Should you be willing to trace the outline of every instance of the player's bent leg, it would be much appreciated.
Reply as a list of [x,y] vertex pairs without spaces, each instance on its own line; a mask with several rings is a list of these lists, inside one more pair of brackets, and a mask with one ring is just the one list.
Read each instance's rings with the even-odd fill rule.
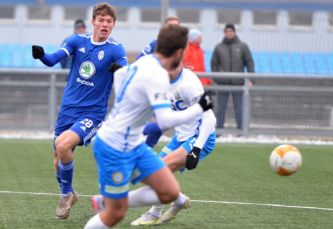
[[56,149],[55,149],[58,159],[63,163],[67,163],[73,160],[73,148],[80,143],[81,140],[79,135],[73,131],[72,130],[68,130],[64,132],[59,136],[58,136],[55,142],[55,145]]
[[58,166],[59,174],[61,185],[60,184],[61,190],[61,197],[58,203],[56,210],[56,216],[60,219],[66,219],[69,215],[71,207],[74,205],[78,198],[73,189],[72,184],[74,167],[73,154],[72,150],[76,145],[80,143],[80,138],[74,131],[68,130],[63,133],[56,139],[55,144],[55,149],[58,159]]
[[101,220],[102,220],[104,224],[110,227],[114,226],[124,218],[128,209],[128,200],[127,198],[117,199],[112,199],[105,197],[103,197],[105,206],[105,210],[100,213]]
[[104,202],[105,208],[102,212],[96,215],[88,221],[84,228],[85,229],[105,229],[113,226],[120,222],[125,216],[128,208],[128,198],[114,199],[103,197],[104,198]]
[[172,173],[169,168],[165,167],[164,167],[143,180],[143,182],[153,188],[157,194],[159,199],[162,204],[166,204],[171,202],[177,199],[179,195],[180,190],[179,185],[175,177]]
[[186,157],[188,153],[183,147],[179,147],[179,148],[172,152],[168,154],[164,157],[162,158],[172,172],[176,172],[178,170],[182,168],[184,168],[186,161]]
[[[142,206],[143,204],[147,204],[169,203],[176,199],[179,194],[179,186],[176,180],[171,172],[167,167],[163,167],[163,168],[152,174],[142,181],[151,187],[146,186],[129,193],[129,203],[130,207],[138,206]],[[135,220],[130,224],[133,226],[140,226],[157,225],[161,224],[161,212],[155,211],[151,211],[151,209]],[[145,198],[142,197],[145,196]]]

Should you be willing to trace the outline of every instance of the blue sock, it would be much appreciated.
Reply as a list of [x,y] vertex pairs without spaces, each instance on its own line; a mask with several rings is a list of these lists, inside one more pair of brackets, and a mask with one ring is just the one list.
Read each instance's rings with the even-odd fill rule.
[[66,195],[71,192],[73,192],[72,184],[74,168],[74,161],[72,161],[66,164],[61,163],[61,161],[60,160],[58,164],[59,166],[59,171],[61,184],[60,186],[62,195]]

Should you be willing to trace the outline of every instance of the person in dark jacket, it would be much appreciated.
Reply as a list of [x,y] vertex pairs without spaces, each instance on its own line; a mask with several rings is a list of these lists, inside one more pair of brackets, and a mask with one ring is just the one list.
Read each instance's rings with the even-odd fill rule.
[[[211,68],[213,72],[244,72],[246,68],[246,72],[254,72],[254,63],[251,52],[247,44],[241,41],[236,34],[235,26],[232,24],[226,24],[224,31],[224,37],[221,43],[217,44],[213,52],[213,55],[211,61]],[[243,91],[232,91],[234,92],[219,92],[217,97],[219,104],[217,112],[217,128],[223,128],[224,126],[226,108],[227,108],[228,97],[230,93],[232,94],[236,121],[236,125],[238,129],[242,129],[242,115]],[[214,82],[221,85],[243,85],[245,80],[241,79],[215,79]]]

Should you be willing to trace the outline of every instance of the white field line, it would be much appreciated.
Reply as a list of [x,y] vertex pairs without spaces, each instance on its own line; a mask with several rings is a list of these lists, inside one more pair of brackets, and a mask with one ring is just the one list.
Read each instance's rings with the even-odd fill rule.
[[[284,208],[305,209],[316,210],[329,211],[333,211],[333,208],[329,208],[315,207],[307,206],[287,205],[277,204],[257,203],[245,202],[225,201],[204,200],[191,200],[191,202],[206,203],[220,204],[233,205],[247,205],[258,206],[269,207]],[[47,193],[27,192],[5,191],[1,191],[0,189],[0,194],[7,194],[28,195],[35,195],[54,196],[58,196],[61,194],[51,193]],[[81,197],[90,197],[93,195],[77,194]]]

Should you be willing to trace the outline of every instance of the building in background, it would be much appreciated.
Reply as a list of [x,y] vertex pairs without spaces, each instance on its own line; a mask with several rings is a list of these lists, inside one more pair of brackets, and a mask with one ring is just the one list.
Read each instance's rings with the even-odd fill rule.
[[[214,45],[220,41],[220,32],[226,23],[234,23],[238,29],[238,35],[247,41],[253,52],[257,72],[262,73],[333,74],[333,2],[329,0],[282,0],[277,3],[269,0],[247,0],[243,1],[211,0],[195,0],[191,1],[181,0],[170,0],[168,15],[180,17],[183,23],[191,28],[198,28],[203,34],[202,48],[206,51],[206,68],[210,72],[209,63]],[[42,67],[32,60],[27,53],[32,42],[38,42],[46,47],[46,51],[53,51],[72,30],[73,21],[77,18],[81,18],[89,22],[93,3],[86,1],[65,1],[43,0],[45,1],[19,0],[12,1],[0,0],[0,29],[6,36],[0,36],[0,47],[2,51],[0,57],[0,67]],[[161,9],[160,2],[155,0],[128,1],[114,0],[113,4],[118,8],[117,28],[114,32],[114,37],[122,41],[131,57],[136,55],[142,47],[150,41],[151,37],[156,37],[160,24]],[[91,31],[91,26],[88,22],[86,30]]]

